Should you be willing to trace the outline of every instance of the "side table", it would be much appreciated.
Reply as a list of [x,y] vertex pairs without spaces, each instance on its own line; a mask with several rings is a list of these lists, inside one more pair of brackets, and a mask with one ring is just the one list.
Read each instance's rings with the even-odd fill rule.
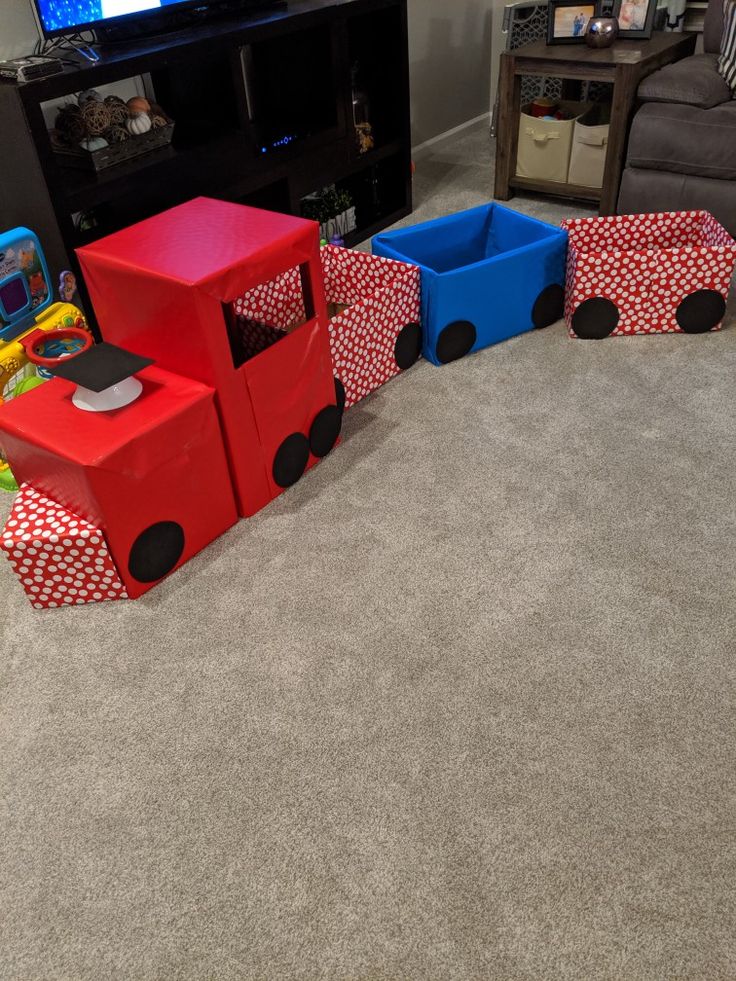
[[[693,53],[696,41],[695,34],[655,32],[650,40],[619,40],[607,49],[592,49],[583,44],[548,45],[540,40],[501,54],[494,197],[502,202],[513,196],[513,188],[522,189],[599,202],[599,215],[615,215],[617,198],[630,122],[638,86],[642,79],[663,66]],[[521,75],[548,76],[569,79],[612,82],[614,86],[603,185],[600,189],[551,181],[516,177],[521,81]]]

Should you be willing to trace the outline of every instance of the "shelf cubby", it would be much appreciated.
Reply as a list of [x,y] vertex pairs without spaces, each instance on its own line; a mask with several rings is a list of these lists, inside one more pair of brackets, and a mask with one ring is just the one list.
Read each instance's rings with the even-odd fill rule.
[[[287,5],[201,24],[184,33],[104,48],[99,62],[67,65],[62,73],[22,85],[0,82],[0,127],[14,138],[6,142],[0,186],[0,228],[27,224],[40,236],[53,274],[69,268],[77,274],[81,302],[94,326],[94,316],[74,250],[79,246],[195,196],[204,195],[298,215],[301,198],[332,183],[349,190],[355,201],[359,227],[348,239],[355,243],[411,211],[410,144],[406,0],[291,0]],[[97,173],[67,167],[51,149],[48,107],[86,89],[126,85],[139,78],[146,91],[175,122],[172,144]],[[358,152],[352,116],[351,67],[357,60],[371,104],[371,122],[376,138],[375,148],[363,155]]]

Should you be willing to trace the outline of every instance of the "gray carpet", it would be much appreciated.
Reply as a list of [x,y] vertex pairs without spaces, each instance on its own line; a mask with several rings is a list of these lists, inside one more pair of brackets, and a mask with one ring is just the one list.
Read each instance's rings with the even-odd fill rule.
[[[734,468],[736,333],[732,326],[721,334],[573,342],[558,323],[439,370],[423,362],[349,413],[342,447],[258,516],[243,522],[141,601],[34,614],[5,563],[0,566],[3,641],[0,668],[1,853],[0,976],[9,979],[600,979],[735,979],[736,827]],[[419,161],[417,219],[484,201],[491,185],[488,141],[482,128]],[[512,206],[557,220],[573,208],[519,197]]]

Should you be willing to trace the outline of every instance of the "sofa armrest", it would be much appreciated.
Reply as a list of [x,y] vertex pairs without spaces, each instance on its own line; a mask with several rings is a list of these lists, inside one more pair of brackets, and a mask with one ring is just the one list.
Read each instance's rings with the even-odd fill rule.
[[732,94],[728,85],[717,70],[718,55],[713,54],[697,54],[666,66],[650,75],[642,81],[638,89],[638,97],[644,101],[684,104],[707,109],[731,100]]

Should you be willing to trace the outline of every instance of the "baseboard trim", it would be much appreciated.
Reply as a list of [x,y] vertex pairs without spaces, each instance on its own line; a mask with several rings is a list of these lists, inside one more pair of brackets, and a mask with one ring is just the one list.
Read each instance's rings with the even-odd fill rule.
[[429,150],[436,144],[463,131],[464,130],[485,120],[490,124],[491,112],[486,112],[478,116],[467,121],[413,147],[412,148],[412,155],[415,160]]

